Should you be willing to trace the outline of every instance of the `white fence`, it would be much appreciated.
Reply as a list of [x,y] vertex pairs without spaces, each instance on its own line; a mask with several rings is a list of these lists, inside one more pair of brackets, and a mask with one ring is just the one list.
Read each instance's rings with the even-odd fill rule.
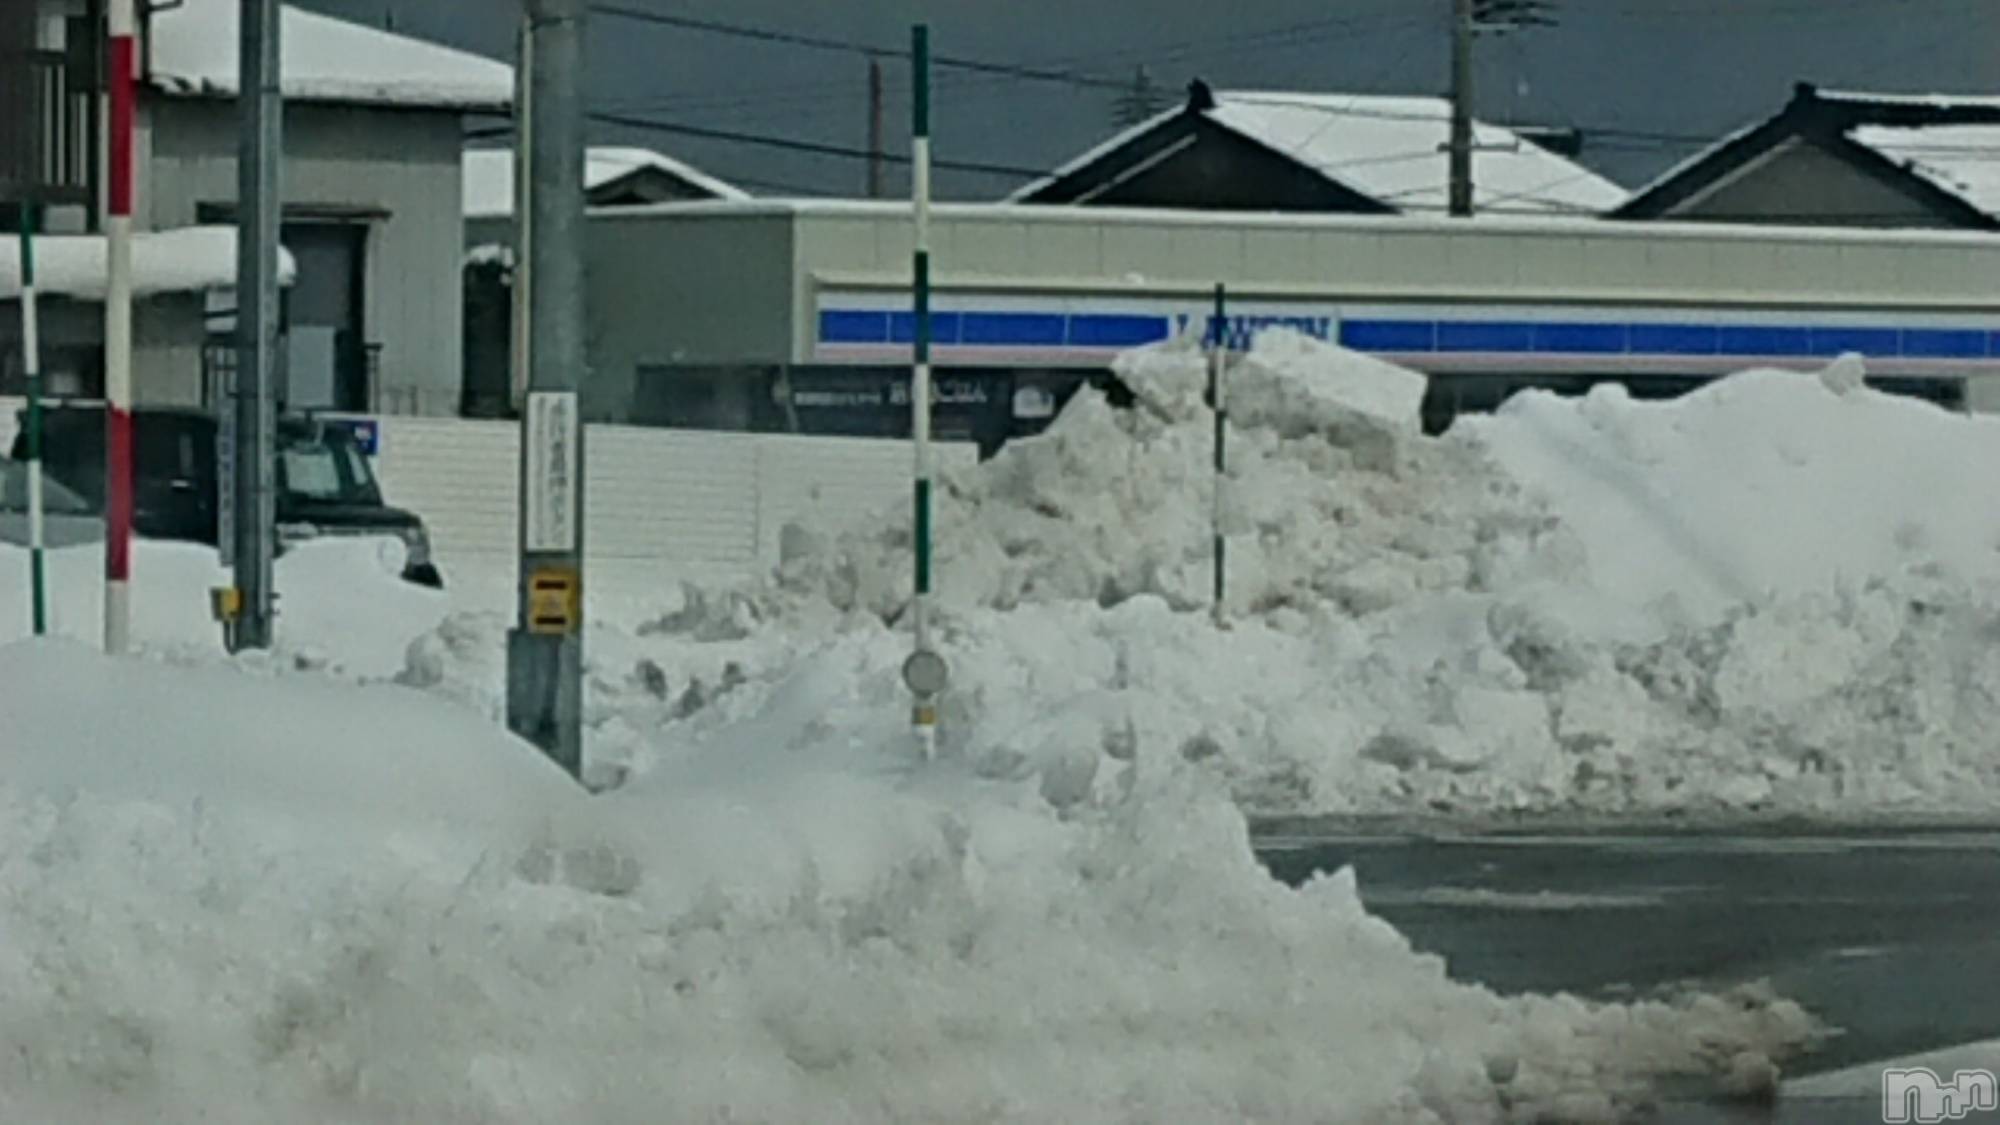
[[[876,439],[745,434],[592,424],[586,433],[586,551],[592,570],[632,579],[720,578],[747,574],[776,565],[783,526],[808,519],[817,527],[837,529],[875,515],[907,513],[912,455],[908,443]],[[516,548],[519,426],[512,422],[386,416],[378,419],[380,440],[375,462],[386,501],[423,517],[440,567],[511,572]],[[977,450],[967,443],[938,447],[941,468],[972,464]],[[0,399],[0,455],[10,446],[15,428],[15,401]]]
[[[911,455],[908,443],[873,439],[764,435],[593,425],[586,432],[586,552],[593,568],[635,578],[742,575],[776,565],[783,526],[808,519],[818,527],[837,528],[904,507],[910,488]],[[376,465],[386,500],[425,518],[440,566],[511,566],[516,544],[519,427],[514,423],[384,416]],[[953,445],[940,450],[944,466],[970,464],[977,456],[971,445]]]

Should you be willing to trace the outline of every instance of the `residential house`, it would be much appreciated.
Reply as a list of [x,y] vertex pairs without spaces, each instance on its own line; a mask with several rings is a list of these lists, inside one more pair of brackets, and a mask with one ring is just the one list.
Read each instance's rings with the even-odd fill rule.
[[[297,268],[286,301],[285,398],[290,407],[453,414],[460,400],[462,214],[459,159],[466,116],[509,112],[514,78],[507,64],[286,6],[281,17],[284,120],[282,240]],[[235,0],[183,0],[142,8],[135,225],[144,236],[234,224],[237,196],[239,3]],[[0,0],[0,44],[33,44],[32,51],[0,53],[0,155],[0,166],[33,165],[10,192],[0,172],[0,200],[32,198],[51,231],[86,237],[102,228],[96,153],[102,138],[103,0]],[[203,256],[183,269],[167,270],[138,312],[135,398],[142,403],[191,404],[215,400],[234,302],[212,288],[233,276],[233,245],[224,232],[156,243]],[[51,348],[72,350],[76,394],[102,394],[101,346],[88,315],[50,310],[55,324],[71,323],[75,337],[51,336]],[[74,262],[102,261],[101,253],[74,242],[61,252]],[[99,283],[76,285],[70,299],[89,302]]]
[[[1448,206],[1450,106],[1438,97],[1213,90],[1196,81],[1186,103],[1122,132],[1008,198],[1018,203],[1178,208],[1211,210],[1385,214],[1442,214]],[[1627,194],[1611,181],[1506,127],[1476,121],[1474,129],[1475,210],[1490,214],[1598,214],[1617,206]]]
[[[394,413],[451,414],[459,409],[461,360],[461,192],[459,162],[466,115],[508,113],[515,82],[506,64],[287,6],[281,16],[281,84],[285,97],[282,240],[299,264],[287,307],[289,403]],[[153,228],[235,220],[239,0],[186,0],[154,11],[144,27],[145,90],[140,121],[142,221]]]
[[[0,215],[8,236],[0,240],[0,396],[19,396],[26,388],[21,305],[25,263],[14,233],[27,206],[37,229],[32,252],[40,295],[38,356],[46,388],[55,396],[92,398],[103,394],[103,309],[108,253],[100,222],[102,117],[103,3],[97,0],[5,0],[0,3]],[[236,233],[227,227],[143,232],[134,239],[134,340],[143,395],[199,394],[208,310],[234,282]]]
[[1617,218],[1889,228],[2000,229],[2000,97],[1916,95],[1822,90],[1802,82],[1780,112],[1726,136],[1642,188],[1612,214]]

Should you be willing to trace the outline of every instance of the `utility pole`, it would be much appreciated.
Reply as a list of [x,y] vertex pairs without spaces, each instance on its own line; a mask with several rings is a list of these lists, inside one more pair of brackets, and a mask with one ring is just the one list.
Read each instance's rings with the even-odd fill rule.
[[872,199],[880,199],[885,195],[884,102],[883,75],[879,59],[870,55],[868,66],[868,92],[869,118],[867,138],[868,161],[867,166],[867,196]]
[[532,185],[527,260],[533,283],[530,381],[521,421],[519,594],[517,626],[509,635],[507,717],[509,730],[538,746],[573,777],[582,776],[582,677],[584,461],[578,390],[585,363],[583,269],[584,226],[582,72],[585,0],[526,0],[531,97],[526,112]]
[[137,61],[135,0],[110,0],[108,15],[108,107],[106,199],[107,282],[105,313],[106,478],[105,585],[103,612],[103,636],[106,653],[122,656],[130,646],[130,594],[132,526],[134,509],[132,420],[133,318],[132,235],[136,169],[135,125]]
[[275,0],[240,0],[237,321],[237,365],[222,424],[227,454],[220,468],[230,476],[227,549],[232,572],[233,594],[224,607],[225,639],[232,651],[270,648],[275,637],[274,554],[276,537],[274,484],[275,410],[273,391],[280,339],[279,270],[280,189],[279,168],[282,140],[279,3]]
[[512,218],[514,225],[510,366],[510,402],[517,415],[524,410],[529,380],[532,315],[532,271],[529,259],[532,225],[533,180],[530,165],[532,146],[532,25],[525,11],[517,35],[515,88],[514,189]]
[[1455,217],[1470,217],[1474,212],[1473,157],[1473,76],[1474,0],[1452,0],[1451,111],[1449,150],[1449,214]]

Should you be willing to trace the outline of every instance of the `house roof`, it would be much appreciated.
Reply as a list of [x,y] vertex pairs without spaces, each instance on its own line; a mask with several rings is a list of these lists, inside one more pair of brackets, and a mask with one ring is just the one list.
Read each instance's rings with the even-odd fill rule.
[[[228,226],[202,226],[136,233],[133,237],[133,286],[135,297],[232,288],[237,280],[237,230]],[[40,294],[101,302],[107,290],[108,248],[104,235],[49,235],[34,239],[37,290]],[[18,241],[0,239],[0,299],[18,299],[23,284]],[[280,279],[289,285],[296,269],[290,253],[280,249]]]
[[[1450,105],[1436,97],[1237,91],[1207,93],[1199,90],[1186,106],[1163,113],[1113,137],[1009,197],[1020,202],[1114,154],[1132,142],[1186,114],[1200,114],[1216,124],[1291,159],[1343,187],[1399,211],[1444,211],[1449,193],[1447,146],[1450,133]],[[1616,206],[1627,192],[1587,168],[1543,148],[1502,126],[1475,122],[1475,206],[1487,210],[1533,214],[1598,213]]]
[[1679,204],[1787,142],[1810,141],[1879,175],[1907,177],[1907,186],[1945,210],[1984,225],[2000,223],[2000,97],[1823,90],[1802,82],[1780,113],[1732,132],[1637,190],[1617,214],[1622,217],[1653,217],[1672,214]]
[[[281,87],[287,99],[356,104],[499,111],[512,105],[514,82],[512,67],[494,60],[387,31],[285,6],[280,19]],[[153,86],[171,95],[234,96],[239,88],[239,0],[187,0],[151,14],[147,77]]]
[[2000,218],[2000,124],[1984,125],[1943,125],[1928,127],[1858,126],[1848,131],[1848,139],[1900,165],[1932,185],[1956,197],[1989,216]]
[[[591,147],[586,152],[585,189],[590,192],[605,189],[630,176],[651,171],[677,178],[712,198],[728,200],[749,199],[749,194],[684,162],[649,149],[626,147]],[[463,161],[463,203],[465,218],[502,218],[514,214],[514,151],[510,148],[467,149]]]

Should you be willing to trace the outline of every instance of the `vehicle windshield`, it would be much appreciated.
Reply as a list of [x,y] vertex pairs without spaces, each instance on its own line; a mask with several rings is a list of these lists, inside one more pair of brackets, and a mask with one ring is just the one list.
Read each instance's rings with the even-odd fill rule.
[[[0,511],[15,513],[27,512],[29,505],[28,467],[19,461],[0,461]],[[91,505],[81,497],[45,474],[42,481],[44,513],[59,516],[96,515]]]
[[313,503],[344,504],[379,504],[380,494],[368,462],[359,449],[348,443],[303,437],[281,442],[278,459],[279,486],[293,499]]

